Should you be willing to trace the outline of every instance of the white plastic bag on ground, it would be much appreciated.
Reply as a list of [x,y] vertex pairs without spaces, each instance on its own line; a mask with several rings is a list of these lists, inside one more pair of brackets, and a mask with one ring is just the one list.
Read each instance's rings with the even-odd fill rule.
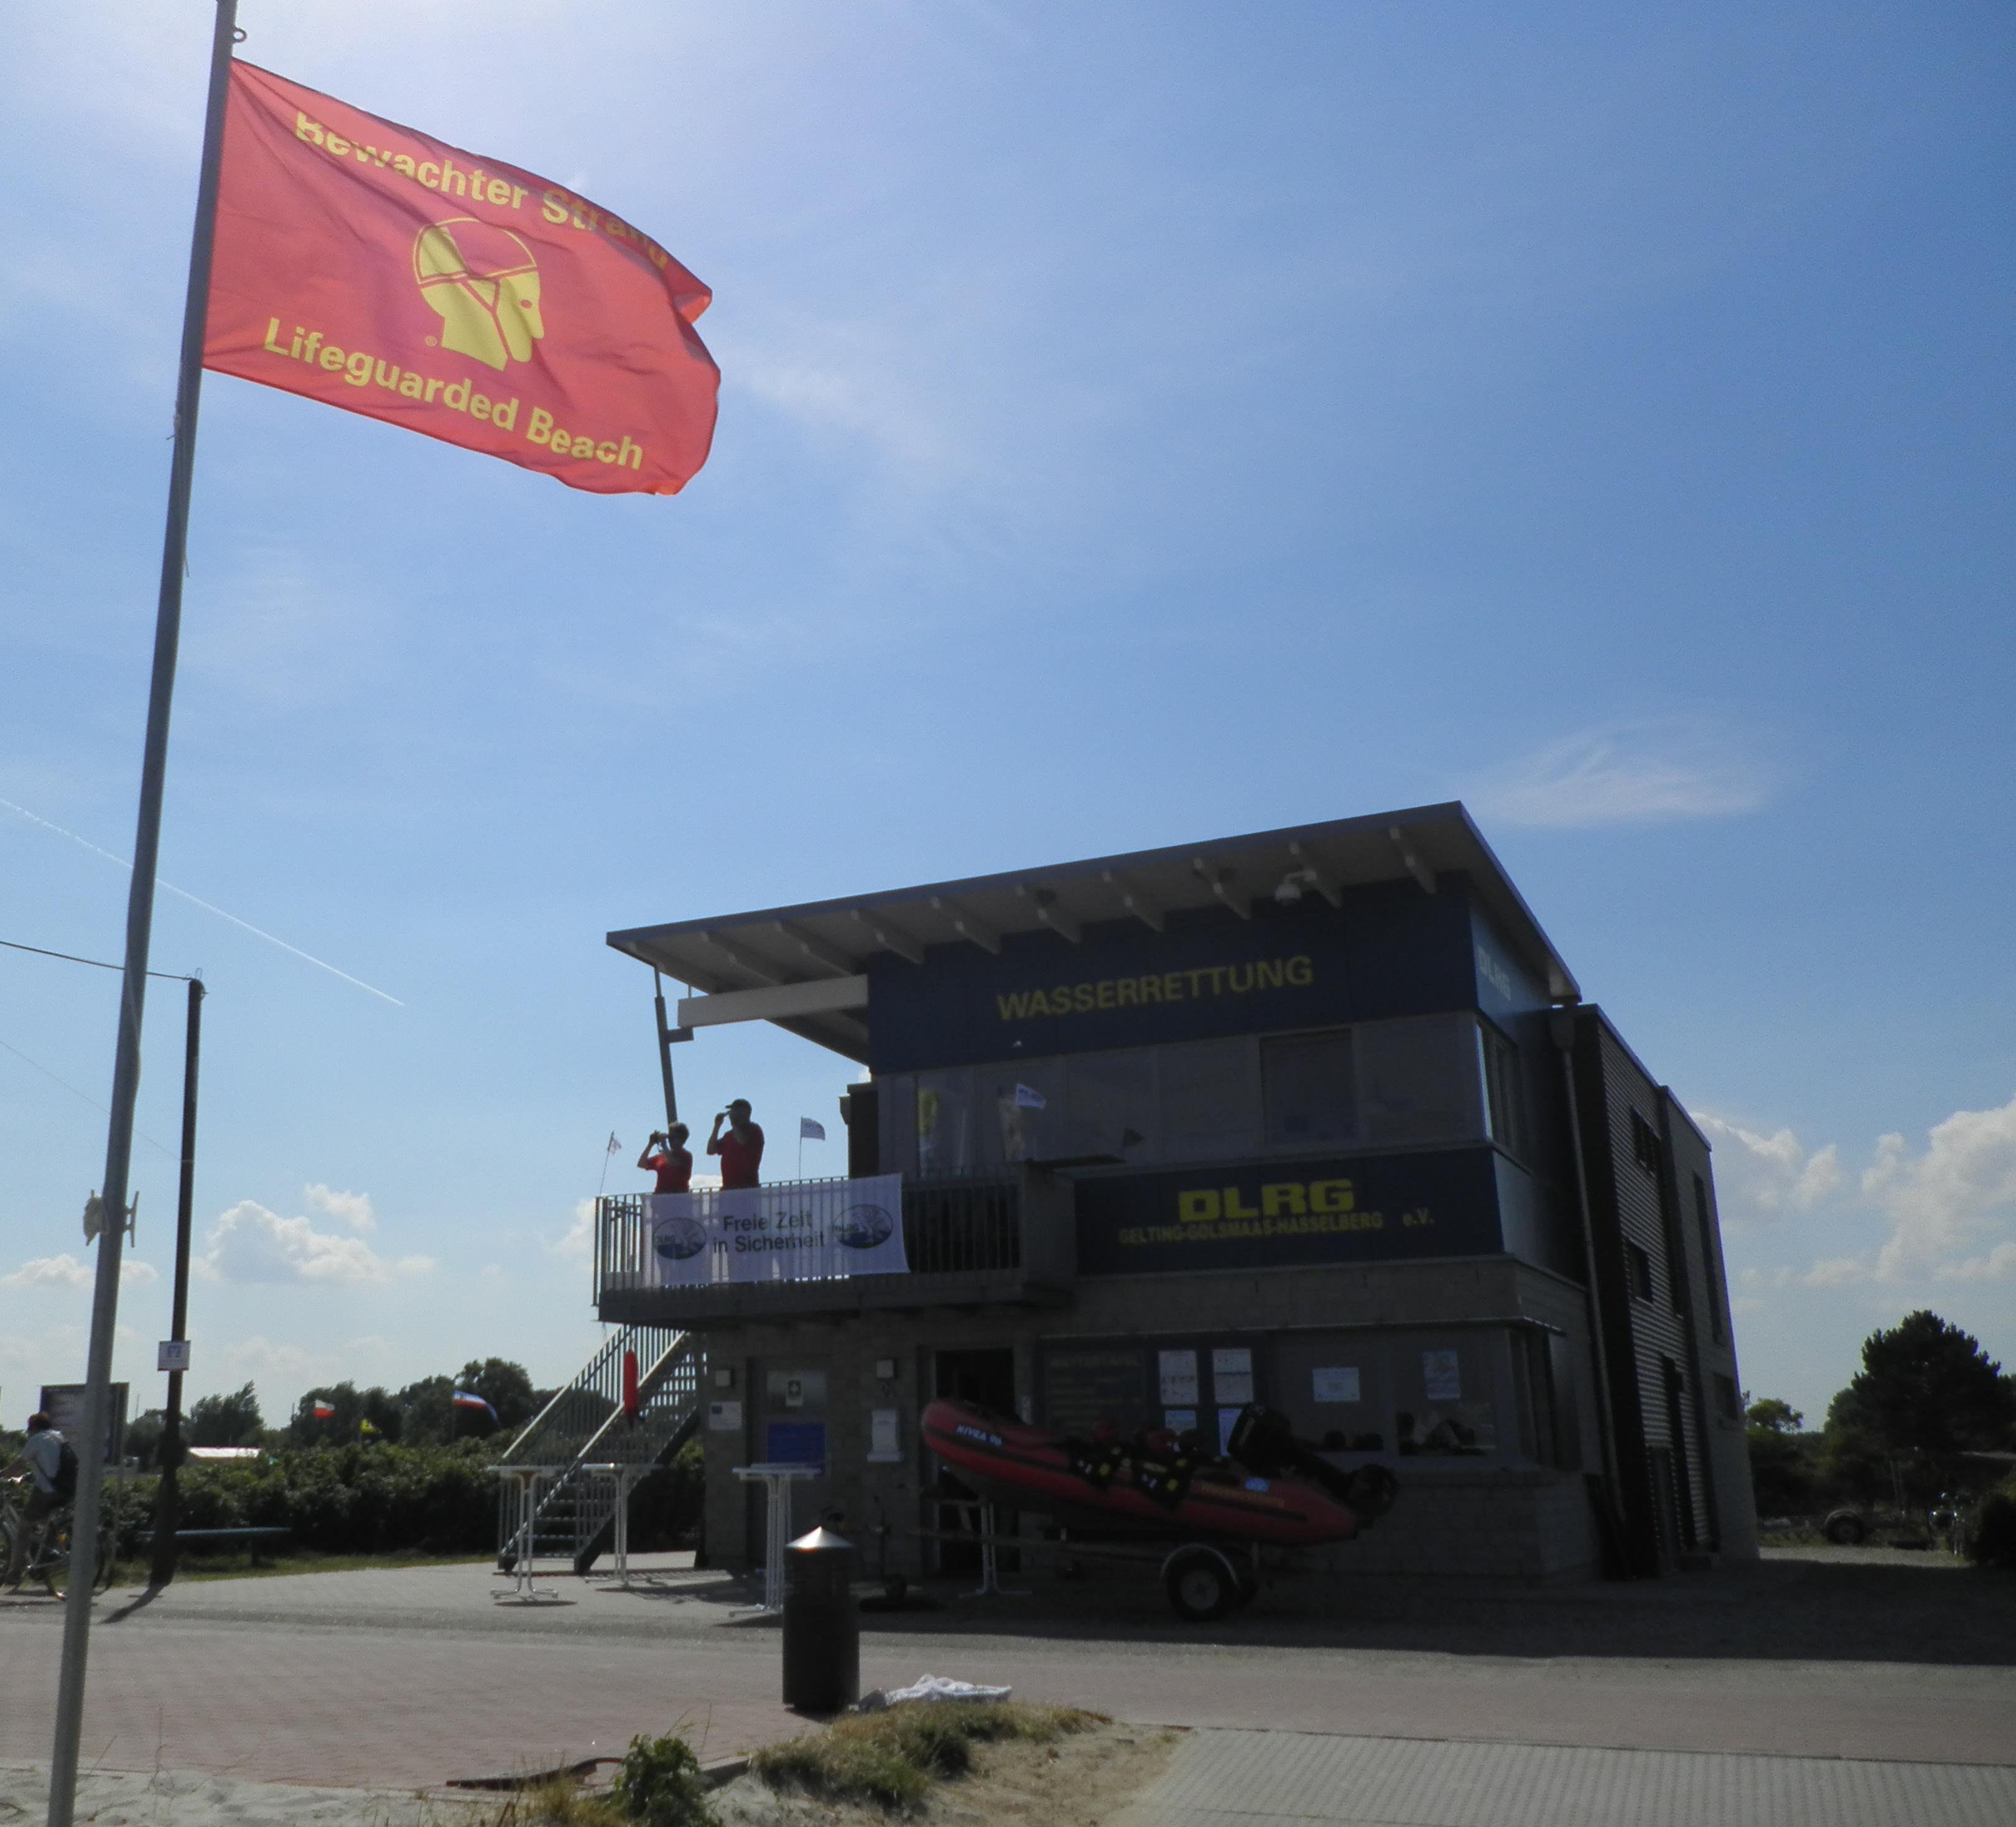
[[[888,1692],[884,1697],[887,1705],[924,1701],[963,1701],[986,1703],[1005,1701],[1012,1695],[1012,1687],[981,1685],[955,1679],[926,1674],[909,1687]],[[870,1710],[863,1700],[863,1710]]]

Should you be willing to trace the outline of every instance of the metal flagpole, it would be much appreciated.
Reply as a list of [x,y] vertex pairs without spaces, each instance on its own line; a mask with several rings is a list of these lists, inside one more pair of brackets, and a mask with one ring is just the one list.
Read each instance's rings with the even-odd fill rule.
[[653,967],[655,1012],[668,1129],[678,1122],[676,1095],[670,1048],[673,1036],[667,1021],[666,1004],[660,972]]
[[[182,1132],[177,1221],[177,1238],[170,1339],[185,1342],[192,1232],[201,1005],[206,990],[201,978],[192,976],[188,986]],[[166,1412],[160,1442],[149,1585],[158,1587],[171,1583],[177,1565],[177,1530],[179,1517],[178,1475],[182,1458],[181,1424],[184,1372],[176,1369],[169,1372]]]
[[74,1812],[101,1499],[121,1259],[126,1220],[130,1159],[171,708],[178,642],[188,519],[226,101],[236,27],[236,0],[217,0],[199,188],[187,287],[157,627],[128,907],[121,1001],[102,1195],[105,1218],[99,1238],[82,1440],[76,1443],[79,1466],[47,1817],[49,1827],[70,1827]]

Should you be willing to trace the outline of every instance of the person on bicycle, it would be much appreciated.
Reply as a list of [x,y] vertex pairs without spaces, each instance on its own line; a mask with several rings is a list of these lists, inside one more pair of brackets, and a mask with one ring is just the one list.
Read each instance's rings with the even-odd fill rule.
[[38,1411],[27,1418],[27,1438],[19,1455],[0,1472],[0,1477],[16,1476],[24,1472],[32,1475],[32,1485],[20,1522],[14,1533],[10,1557],[4,1577],[0,1577],[0,1588],[17,1588],[51,1517],[65,1504],[57,1486],[64,1441],[47,1414]]

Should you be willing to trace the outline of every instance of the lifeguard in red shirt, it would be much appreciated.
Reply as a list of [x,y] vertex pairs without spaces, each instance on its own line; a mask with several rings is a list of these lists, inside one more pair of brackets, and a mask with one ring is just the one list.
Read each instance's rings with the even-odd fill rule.
[[[707,1154],[721,1158],[722,1190],[756,1188],[765,1141],[763,1130],[751,1121],[752,1107],[747,1100],[734,1100],[725,1112],[717,1113],[706,1148]],[[729,1123],[728,1133],[721,1133],[724,1119]]]
[[655,1194],[683,1194],[689,1191],[693,1158],[684,1145],[690,1132],[684,1123],[674,1123],[667,1132],[653,1132],[636,1165],[640,1169],[655,1172],[657,1177]]

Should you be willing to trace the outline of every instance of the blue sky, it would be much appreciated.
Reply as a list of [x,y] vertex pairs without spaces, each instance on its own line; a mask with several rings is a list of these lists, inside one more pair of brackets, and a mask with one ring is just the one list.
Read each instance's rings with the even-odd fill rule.
[[[234,379],[207,382],[162,870],[167,880],[398,1000],[375,996],[171,894],[160,899],[155,962],[207,978],[194,1390],[256,1381],[272,1414],[315,1380],[400,1382],[494,1351],[558,1380],[596,1341],[574,1221],[612,1127],[634,1156],[657,1097],[646,975],[603,946],[606,930],[1462,796],[1583,983],[1714,1137],[1745,1382],[1818,1414],[1870,1327],[1931,1304],[2016,1362],[2016,1010],[2011,968],[2011,84],[2016,28],[2005,8],[1208,5],[596,5],[244,3],[247,57],[369,110],[568,183],[654,234],[715,289],[702,330],[725,375],[714,458],[679,499],[607,499]],[[129,855],[208,13],[189,4],[11,10],[0,25],[0,222],[10,282],[0,298],[0,938],[116,957],[126,876],[77,841]],[[81,1374],[89,1296],[76,1216],[101,1169],[116,979],[0,952],[0,1404]],[[142,1227],[123,1304],[119,1369],[158,1402],[179,1093],[179,986],[157,984],[135,1155]],[[691,1110],[749,1095],[776,1139],[835,1110],[847,1064],[769,1030],[707,1035],[679,1057]]]

